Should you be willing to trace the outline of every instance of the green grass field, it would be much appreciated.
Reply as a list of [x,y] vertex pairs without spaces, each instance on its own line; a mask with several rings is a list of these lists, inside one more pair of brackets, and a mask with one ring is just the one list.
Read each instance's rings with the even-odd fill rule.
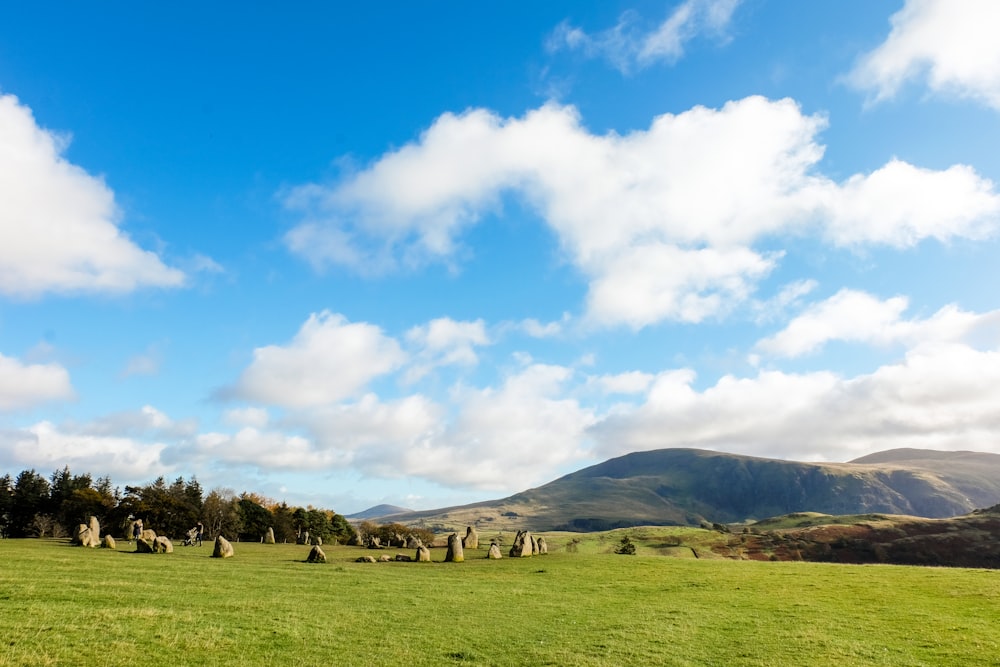
[[[179,547],[170,555],[135,554],[126,542],[116,551],[75,547],[58,540],[0,540],[0,665],[129,665],[143,663],[189,665],[826,665],[1000,665],[1000,571],[760,562],[664,557],[663,530],[630,531],[640,547],[637,557],[609,554],[620,533],[583,535],[576,554],[564,550],[571,535],[551,535],[552,554],[523,559],[485,560],[484,550],[466,550],[466,563],[354,563],[362,548],[327,547],[328,564],[306,565],[307,546],[236,544],[234,559],[210,559],[211,547]],[[443,561],[444,549],[433,549],[432,558]]]

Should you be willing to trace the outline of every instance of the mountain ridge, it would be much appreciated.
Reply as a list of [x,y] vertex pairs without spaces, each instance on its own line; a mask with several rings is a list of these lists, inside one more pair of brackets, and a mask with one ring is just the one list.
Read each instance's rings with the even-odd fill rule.
[[909,449],[886,450],[844,463],[797,462],[695,449],[673,448],[630,453],[570,473],[543,485],[496,500],[438,509],[387,515],[382,519],[449,530],[466,524],[488,529],[574,530],[583,532],[639,525],[698,525],[703,522],[739,523],[797,512],[819,512],[832,515],[875,513],[898,514],[934,518],[958,516],[1000,502],[1000,454]]

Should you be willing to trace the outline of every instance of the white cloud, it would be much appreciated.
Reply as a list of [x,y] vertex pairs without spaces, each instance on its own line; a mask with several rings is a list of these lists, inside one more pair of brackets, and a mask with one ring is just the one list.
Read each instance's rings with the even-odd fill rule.
[[350,323],[341,315],[326,311],[310,316],[287,346],[272,345],[255,349],[252,363],[243,373],[235,386],[226,393],[248,400],[279,406],[297,408],[333,403],[357,395],[374,379],[399,368],[406,358],[398,343],[393,339],[384,335],[378,327],[365,323]]
[[156,254],[139,248],[117,226],[120,215],[112,192],[103,181],[61,157],[68,140],[38,127],[30,110],[11,95],[0,95],[0,190],[3,194],[3,204],[0,208],[0,293],[21,298],[37,297],[45,293],[99,292],[122,293],[146,286],[175,287],[183,284],[186,278],[181,271],[166,266]]
[[1000,111],[1000,41],[996,37],[996,29],[1000,22],[1000,6],[993,0],[908,0],[903,8],[891,17],[892,29],[885,42],[862,57],[849,76],[851,83],[860,88],[872,90],[876,101],[892,98],[908,81],[925,80],[931,91],[939,95],[964,97],[980,101]]
[[48,401],[73,399],[75,393],[71,385],[69,374],[64,367],[56,363],[34,364],[25,364],[16,359],[0,354],[0,411],[11,411],[31,408]]
[[927,319],[903,320],[902,315],[909,305],[905,296],[881,300],[868,293],[844,289],[828,299],[811,306],[793,320],[780,332],[757,343],[757,350],[774,356],[795,357],[813,352],[830,341],[844,341],[879,345],[904,344],[912,348],[927,344],[976,341],[990,345],[1000,344],[1000,311],[978,314],[963,311],[954,305],[946,306]]
[[245,426],[262,429],[268,425],[270,418],[268,411],[266,409],[253,407],[231,409],[226,411],[223,418],[226,423],[239,426]]
[[992,183],[963,165],[935,172],[894,160],[869,175],[857,174],[841,184],[824,177],[816,170],[824,149],[815,139],[827,122],[821,115],[805,116],[794,101],[750,97],[714,110],[702,107],[655,118],[648,130],[598,136],[584,129],[575,108],[548,104],[519,118],[502,119],[482,109],[441,116],[416,142],[384,155],[369,167],[329,186],[311,185],[294,190],[287,204],[304,212],[304,221],[285,238],[290,248],[317,266],[346,261],[348,265],[389,268],[404,263],[448,261],[457,250],[461,231],[501,205],[504,193],[520,195],[556,233],[568,258],[589,281],[588,314],[590,321],[639,327],[668,318],[694,322],[720,314],[749,297],[758,282],[782,257],[754,249],[758,241],[813,231],[839,246],[879,244],[905,248],[923,239],[980,238],[995,233],[1000,216],[1000,199]]
[[546,46],[550,53],[564,49],[584,52],[587,57],[604,57],[623,73],[628,73],[636,68],[643,68],[658,62],[674,63],[683,56],[687,44],[703,33],[722,41],[728,41],[727,29],[740,0],[687,0],[674,8],[668,17],[653,30],[645,31],[637,25],[639,17],[633,12],[625,12],[615,26],[592,35],[566,22],[561,23],[547,39]]
[[666,372],[658,378],[642,407],[614,414],[590,430],[601,455],[612,456],[634,451],[671,447],[694,447],[796,460],[846,461],[871,452],[900,447],[1000,452],[1000,418],[995,408],[1000,398],[1000,353],[994,350],[980,351],[962,344],[923,345],[909,352],[903,361],[881,367],[870,374],[845,379],[832,373],[789,374],[772,371],[743,379],[727,376],[702,392],[691,387],[695,375],[689,371]]
[[404,379],[408,382],[415,382],[435,368],[450,365],[460,365],[473,366],[479,362],[475,347],[491,344],[483,320],[463,322],[447,318],[437,318],[424,325],[413,327],[406,334],[407,342],[416,350],[414,363],[408,370]]
[[656,378],[653,374],[637,371],[631,371],[619,374],[598,376],[589,379],[588,384],[597,385],[604,394],[644,394]]
[[567,368],[535,364],[507,377],[500,387],[463,388],[453,393],[451,404],[442,406],[419,394],[384,402],[371,393],[355,401],[297,411],[285,418],[284,426],[301,430],[306,436],[287,436],[276,431],[264,432],[245,428],[236,436],[213,434],[199,438],[193,458],[220,458],[229,463],[293,469],[352,468],[381,479],[417,477],[452,487],[471,487],[514,492],[546,480],[561,466],[581,457],[585,429],[595,421],[592,413],[562,394],[573,373]]
[[83,432],[62,430],[49,422],[41,422],[27,428],[0,432],[0,462],[5,468],[28,467],[44,470],[69,466],[72,470],[110,476],[114,479],[137,480],[164,474],[167,470],[159,458],[166,447],[163,443],[144,443],[125,436],[97,435]]
[[158,439],[162,438],[171,439],[190,437],[197,433],[198,423],[193,418],[177,421],[153,406],[146,405],[138,410],[123,411],[99,418],[84,424],[70,424],[63,429],[90,436]]

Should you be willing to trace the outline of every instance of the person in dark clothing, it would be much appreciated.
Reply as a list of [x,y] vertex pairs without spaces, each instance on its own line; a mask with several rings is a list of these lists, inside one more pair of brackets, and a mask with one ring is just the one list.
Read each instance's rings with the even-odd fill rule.
[[195,538],[197,546],[202,546],[203,525],[200,521],[196,526],[196,538]]

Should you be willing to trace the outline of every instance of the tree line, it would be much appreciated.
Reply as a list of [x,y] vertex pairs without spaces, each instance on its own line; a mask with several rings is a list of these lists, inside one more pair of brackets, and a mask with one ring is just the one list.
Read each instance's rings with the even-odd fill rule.
[[109,477],[94,478],[89,473],[74,475],[67,466],[46,478],[33,470],[23,470],[14,478],[7,474],[0,478],[0,537],[64,537],[70,535],[76,526],[96,516],[105,532],[127,537],[128,527],[135,518],[159,534],[179,538],[199,522],[203,524],[207,540],[220,535],[232,540],[257,541],[271,528],[277,542],[294,542],[305,532],[326,542],[348,543],[356,539],[356,532],[344,517],[330,510],[289,506],[250,492],[236,494],[232,489],[215,488],[206,495],[195,477],[187,480],[180,476],[168,484],[162,476],[150,483],[139,486],[114,487]]

